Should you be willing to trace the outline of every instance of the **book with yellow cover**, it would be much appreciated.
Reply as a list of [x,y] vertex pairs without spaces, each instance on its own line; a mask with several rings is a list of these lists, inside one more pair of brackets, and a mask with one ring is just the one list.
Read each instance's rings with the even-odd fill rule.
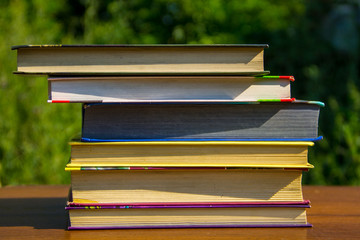
[[72,202],[79,203],[118,204],[123,203],[127,204],[142,203],[217,203],[246,202],[298,202],[303,201],[301,186],[302,169],[282,169],[278,168],[274,169],[256,168],[227,168],[223,167],[213,168],[162,168],[150,167],[146,168],[142,167],[114,167],[110,168],[94,167],[85,167],[77,169],[71,169],[72,189]]
[[141,141],[107,142],[86,142],[74,141],[70,143],[71,147],[71,160],[67,167],[68,170],[94,166],[101,167],[131,166],[148,167],[235,167],[276,168],[311,168],[312,166],[307,162],[308,147],[313,146],[314,142],[280,141],[178,141]]

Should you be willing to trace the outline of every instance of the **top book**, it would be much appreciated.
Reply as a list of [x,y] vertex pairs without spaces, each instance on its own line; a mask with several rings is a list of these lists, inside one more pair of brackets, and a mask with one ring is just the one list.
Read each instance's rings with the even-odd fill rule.
[[12,49],[17,51],[17,71],[14,73],[23,74],[73,75],[159,75],[258,75],[270,73],[264,70],[264,49],[269,46],[265,44],[237,45],[232,44],[220,45],[213,45],[29,45],[13,46]]

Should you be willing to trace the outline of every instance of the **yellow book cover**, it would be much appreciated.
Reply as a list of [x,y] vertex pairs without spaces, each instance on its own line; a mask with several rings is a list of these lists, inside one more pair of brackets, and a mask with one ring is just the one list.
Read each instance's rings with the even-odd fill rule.
[[71,159],[66,169],[69,170],[79,170],[83,167],[90,167],[94,166],[99,167],[243,167],[266,168],[312,168],[312,165],[308,163],[308,147],[315,144],[311,142],[273,141],[164,141],[114,142],[86,142],[75,141],[70,142],[71,148]]

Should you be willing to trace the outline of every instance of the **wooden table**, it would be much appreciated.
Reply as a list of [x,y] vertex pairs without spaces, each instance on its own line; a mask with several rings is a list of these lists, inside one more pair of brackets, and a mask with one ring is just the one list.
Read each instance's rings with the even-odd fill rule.
[[360,187],[336,187],[314,186],[305,186],[303,190],[305,199],[311,200],[312,208],[308,210],[308,221],[314,225],[312,228],[245,228],[197,229],[160,229],[112,230],[72,231],[65,231],[65,215],[64,206],[69,186],[19,186],[0,188],[0,239],[165,239],[169,240],[176,239],[219,239],[223,240],[230,239],[351,239],[360,239]]

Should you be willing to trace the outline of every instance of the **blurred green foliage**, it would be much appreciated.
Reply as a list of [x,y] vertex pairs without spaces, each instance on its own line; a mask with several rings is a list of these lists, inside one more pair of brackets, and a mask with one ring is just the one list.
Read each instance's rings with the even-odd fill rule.
[[265,67],[274,75],[294,75],[296,79],[292,88],[292,95],[300,99],[317,100],[326,102],[326,108],[322,109],[320,120],[320,134],[325,137],[312,148],[309,155],[311,163],[316,166],[305,175],[304,182],[308,184],[337,184],[360,185],[360,112],[359,49],[360,7],[358,1],[340,1],[270,0],[210,0],[206,1],[174,0],[135,0],[131,1],[61,0],[52,1],[40,0],[1,0],[0,5],[0,57],[1,61],[0,72],[0,185],[33,184],[45,183],[49,184],[70,183],[70,176],[63,170],[70,156],[70,149],[67,142],[81,133],[81,106],[77,104],[47,104],[47,84],[46,77],[25,77],[11,74],[16,68],[16,53],[9,50],[12,45],[35,44],[109,44],[142,43],[146,44],[167,43],[198,43],[202,44],[223,43],[268,43],[271,47],[265,51]]

